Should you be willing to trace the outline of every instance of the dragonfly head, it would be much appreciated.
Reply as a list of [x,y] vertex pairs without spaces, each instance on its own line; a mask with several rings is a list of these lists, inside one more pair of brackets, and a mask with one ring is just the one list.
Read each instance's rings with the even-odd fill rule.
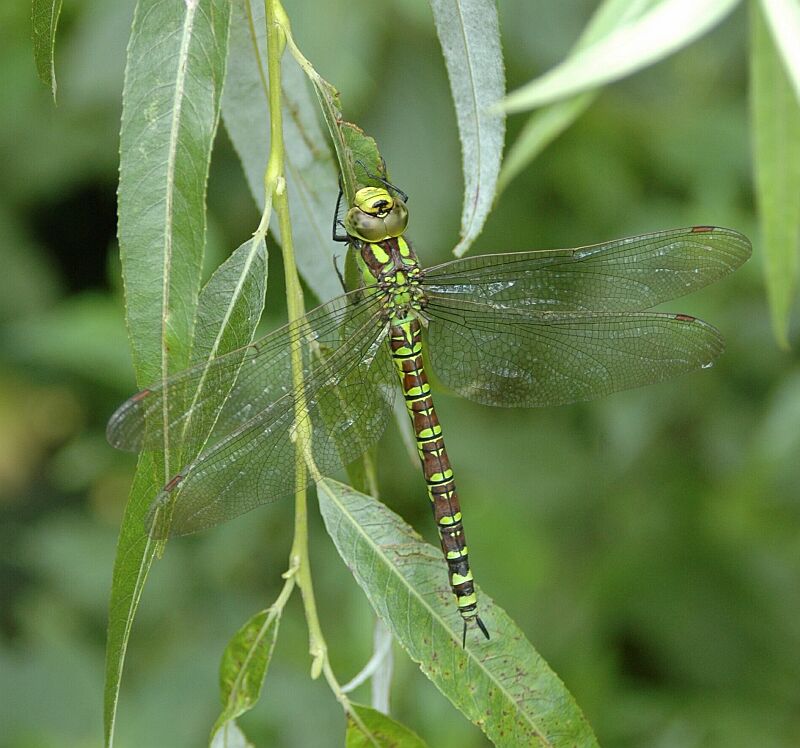
[[353,206],[347,213],[344,220],[345,229],[349,235],[366,242],[373,243],[402,235],[406,228],[408,220],[408,211],[404,201],[382,187],[363,187],[356,192]]

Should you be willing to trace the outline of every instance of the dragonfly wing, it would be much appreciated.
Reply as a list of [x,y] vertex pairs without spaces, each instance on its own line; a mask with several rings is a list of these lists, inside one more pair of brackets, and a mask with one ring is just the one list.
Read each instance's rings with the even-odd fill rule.
[[[163,449],[165,442],[182,447],[184,458],[190,458],[207,445],[222,439],[291,390],[291,351],[294,344],[300,347],[304,378],[310,377],[321,353],[333,351],[342,344],[342,328],[345,323],[356,326],[375,315],[375,300],[355,292],[338,298],[313,310],[300,320],[285,326],[248,345],[183,371],[160,383],[139,392],[123,404],[110,419],[107,429],[108,440],[113,446],[133,451]],[[227,393],[227,398],[220,398],[220,392]]]
[[500,309],[536,309],[540,311],[591,311],[606,312],[639,311],[694,291],[725,276],[737,268],[751,255],[751,245],[747,238],[735,231],[714,227],[691,227],[632,237],[575,249],[537,251],[477,256],[454,261],[428,269],[423,280],[426,292],[455,299],[476,300]]
[[[391,359],[384,341],[386,329],[375,309],[371,317],[363,320],[357,313],[345,321],[341,344],[323,354],[314,367],[307,367],[304,384],[292,390],[250,418],[204,451],[168,483],[154,503],[150,519],[163,506],[168,521],[154,523],[152,532],[156,537],[185,534],[218,524],[262,504],[304,488],[308,482],[307,471],[297,472],[295,436],[300,429],[311,429],[311,454],[320,472],[329,473],[356,459],[380,437],[390,417],[395,389]],[[306,414],[298,421],[297,408],[304,401]]]
[[651,313],[519,312],[499,311],[491,305],[434,298],[427,305],[429,351],[432,367],[445,384],[463,396],[483,404],[514,407],[535,407],[564,404],[601,397],[617,391],[662,381],[709,364],[723,351],[723,341],[716,328],[688,315]]

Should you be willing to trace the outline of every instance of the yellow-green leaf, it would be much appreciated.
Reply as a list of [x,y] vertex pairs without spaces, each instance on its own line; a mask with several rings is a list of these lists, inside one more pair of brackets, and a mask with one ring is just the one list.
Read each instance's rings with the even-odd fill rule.
[[271,611],[267,609],[255,614],[243,625],[226,646],[220,666],[220,692],[223,709],[212,730],[212,736],[216,735],[230,722],[251,708],[258,700],[277,637],[281,610],[270,615]]
[[774,332],[779,343],[785,347],[789,344],[789,318],[797,288],[800,265],[800,107],[780,56],[757,3],[752,3],[751,97],[756,195],[762,230],[765,274]]
[[[126,316],[137,380],[143,387],[187,366],[190,362],[205,237],[205,191],[213,141],[217,127],[227,51],[230,0],[138,0],[128,50],[122,116],[118,228],[126,302]],[[157,549],[144,527],[150,503],[173,469],[178,445],[164,443],[164,451],[141,456],[120,532],[113,574],[107,639],[104,702],[105,744],[112,746],[123,666],[130,632],[146,578]]]
[[378,614],[404,649],[445,696],[498,746],[517,748],[524,746],[587,748],[598,745],[591,729],[566,687],[538,654],[509,616],[484,593],[479,591],[480,613],[492,636],[487,642],[476,628],[467,631],[466,648],[462,648],[463,623],[447,583],[446,565],[439,550],[425,543],[413,529],[381,503],[336,481],[325,479],[318,484],[318,494],[325,525],[343,559]]
[[505,97],[504,108],[509,112],[529,110],[606,84],[631,74],[666,57],[694,40],[715,26],[737,5],[739,0],[663,0],[636,20],[612,31],[593,44],[576,51],[567,59],[548,72]]
[[62,5],[62,0],[32,0],[32,32],[35,63],[39,77],[51,90],[54,101],[56,97],[57,85],[55,71],[54,53],[56,32]]
[[505,79],[496,6],[493,0],[430,0],[438,37],[442,47],[455,108],[462,151],[462,165],[464,176],[464,194],[460,238],[453,251],[456,256],[462,256],[481,231],[493,203],[504,143],[505,115],[494,107],[505,93]]
[[352,715],[348,715],[345,744],[346,748],[426,748],[426,744],[421,738],[408,728],[392,719],[387,715],[369,707],[357,704],[350,704],[361,722],[361,726],[353,719]]

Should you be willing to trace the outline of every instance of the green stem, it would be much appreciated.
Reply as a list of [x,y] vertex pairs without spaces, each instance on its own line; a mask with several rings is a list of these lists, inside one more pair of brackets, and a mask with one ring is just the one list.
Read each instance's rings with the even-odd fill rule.
[[[285,278],[289,324],[303,324],[304,300],[295,261],[290,218],[284,173],[284,149],[281,102],[281,58],[286,40],[283,28],[288,27],[288,20],[279,0],[265,0],[268,60],[268,78],[271,144],[269,159],[265,176],[266,203],[272,202],[279,222]],[[289,569],[284,576],[300,588],[309,634],[309,650],[313,659],[311,673],[313,679],[323,674],[336,698],[358,726],[369,736],[369,732],[343,692],[329,662],[326,643],[320,625],[313,588],[308,550],[308,516],[306,491],[302,489],[295,494],[295,526]],[[291,348],[292,382],[294,391],[298,393],[295,409],[296,478],[298,485],[305,482],[306,470],[310,470],[316,482],[322,478],[314,464],[311,452],[311,432],[303,386],[303,367],[300,336],[296,336]],[[267,229],[263,219],[261,228]],[[377,746],[374,740],[370,735],[370,741]]]
[[[266,0],[266,19],[271,147],[265,182],[267,188],[272,187],[273,204],[279,221],[285,278],[289,324],[300,324],[304,314],[304,302],[295,261],[284,173],[284,150],[281,103],[281,56],[286,42],[282,28],[275,18],[278,12],[285,18],[277,0]],[[328,679],[327,647],[321,630],[313,588],[308,550],[308,516],[306,491],[302,490],[295,494],[295,529],[290,558],[291,568],[302,595],[309,633],[309,650],[313,659],[311,674],[315,678],[324,671]],[[299,338],[293,343],[291,353],[293,389],[298,394],[295,411],[296,477],[298,484],[305,483],[306,461],[310,454],[310,427],[303,387],[303,364]],[[333,677],[331,685],[339,699],[340,688]]]

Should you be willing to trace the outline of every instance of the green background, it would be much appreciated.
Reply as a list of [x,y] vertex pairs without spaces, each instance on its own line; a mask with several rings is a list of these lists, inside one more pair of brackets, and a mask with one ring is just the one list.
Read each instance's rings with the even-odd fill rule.
[[[737,275],[667,308],[701,316],[724,331],[729,350],[712,370],[590,404],[535,411],[492,410],[440,393],[436,398],[459,483],[477,580],[511,615],[566,683],[606,746],[796,746],[800,735],[800,357],[777,349],[770,330],[753,202],[746,90],[747,14],[740,8],[720,28],[671,59],[603,92],[590,111],[503,193],[472,253],[576,245],[693,223],[728,225],[752,236],[756,255]],[[111,411],[133,388],[120,289],[114,217],[120,99],[132,1],[81,0],[65,4],[56,47],[59,106],[35,77],[26,3],[0,3],[0,153],[0,576],[0,747],[93,746],[100,744],[105,617],[118,526],[135,460],[106,446],[102,430]],[[196,537],[175,540],[151,574],[133,631],[121,696],[117,746],[201,746],[218,710],[216,666],[227,639],[247,617],[275,599],[289,548],[293,506],[284,500]],[[395,182],[412,196],[410,234],[425,265],[443,261],[456,241],[461,205],[460,150],[446,75],[426,3],[286,2],[297,42],[322,74],[342,91],[345,115],[377,138]],[[307,639],[298,599],[290,602],[261,703],[241,724],[258,746],[341,746],[345,720],[325,684],[308,679]],[[320,612],[334,668],[344,682],[370,657],[373,617],[313,513],[312,560]],[[501,1],[500,17],[510,90],[562,58],[595,4]],[[227,136],[220,130],[209,185],[208,272],[255,229],[259,218]],[[398,650],[392,698],[393,714],[436,747],[488,745]],[[436,543],[421,476],[389,432],[380,467],[383,500]],[[266,328],[280,323],[284,311],[279,252],[272,251]],[[508,122],[511,139],[525,119],[517,115]]]

